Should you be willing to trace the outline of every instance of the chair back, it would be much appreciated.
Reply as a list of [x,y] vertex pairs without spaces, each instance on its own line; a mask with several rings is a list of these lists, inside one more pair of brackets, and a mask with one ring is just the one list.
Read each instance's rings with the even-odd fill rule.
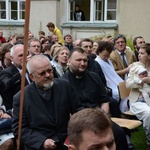
[[120,94],[120,99],[123,99],[129,96],[130,90],[130,89],[126,87],[126,82],[124,81],[122,82],[120,82],[118,86],[119,96]]

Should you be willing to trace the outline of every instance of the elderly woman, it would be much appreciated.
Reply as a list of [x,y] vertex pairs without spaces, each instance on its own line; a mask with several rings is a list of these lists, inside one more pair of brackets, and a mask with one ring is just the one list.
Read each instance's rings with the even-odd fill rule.
[[[139,62],[136,62],[131,65],[130,70],[128,75],[128,79],[126,81],[126,86],[131,89],[129,97],[130,103],[130,110],[136,115],[138,119],[143,121],[143,127],[146,133],[147,142],[148,146],[148,150],[150,150],[150,114],[150,108],[149,104],[150,102],[146,102],[143,95],[142,94],[139,90],[139,88],[145,84],[143,83],[146,83],[150,85],[150,43],[145,43],[140,47],[139,52],[138,59],[139,57]],[[147,69],[148,75],[149,76],[141,78],[141,82],[138,83],[134,81],[135,74],[138,74],[138,71],[141,66],[145,67]]]
[[67,62],[68,62],[69,50],[67,47],[63,46],[58,49],[58,50],[55,54],[53,58],[53,60],[57,63],[53,64],[54,70],[54,77],[58,78],[62,76],[66,71],[68,69]]
[[[112,90],[112,97],[118,101],[118,103],[120,99],[119,95],[118,86],[120,82],[123,82],[123,80],[116,72],[109,58],[111,51],[112,53],[113,48],[113,44],[109,42],[101,41],[97,50],[97,58],[95,59],[99,64],[100,65],[105,76],[106,80],[107,87],[111,88]],[[126,98],[122,100],[120,104],[120,109],[123,113],[124,112],[128,110],[127,102],[127,98]]]

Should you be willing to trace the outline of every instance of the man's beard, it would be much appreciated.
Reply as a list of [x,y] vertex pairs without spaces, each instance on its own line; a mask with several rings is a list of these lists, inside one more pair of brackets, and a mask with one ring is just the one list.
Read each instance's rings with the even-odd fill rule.
[[49,83],[47,83],[43,85],[43,90],[47,90],[51,88],[53,86],[54,82],[52,81]]

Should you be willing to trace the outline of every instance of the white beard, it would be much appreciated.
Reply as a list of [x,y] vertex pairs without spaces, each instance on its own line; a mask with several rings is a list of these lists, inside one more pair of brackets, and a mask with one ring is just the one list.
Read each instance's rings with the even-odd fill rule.
[[43,85],[43,90],[47,90],[51,88],[53,86],[54,82],[52,81],[49,83],[47,83]]

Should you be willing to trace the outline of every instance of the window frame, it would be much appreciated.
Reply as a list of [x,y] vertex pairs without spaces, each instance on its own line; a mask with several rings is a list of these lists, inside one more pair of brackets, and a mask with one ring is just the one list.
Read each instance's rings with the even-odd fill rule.
[[[27,2],[24,0],[1,0],[1,2],[5,2],[5,4],[6,10],[5,8],[6,12],[6,18],[4,19],[0,18],[0,21],[7,21],[8,22],[9,21],[14,22],[18,21],[16,22],[24,22],[25,21],[25,17],[24,19],[21,18],[21,14],[23,11],[25,15],[25,6],[23,10],[20,6],[20,3],[24,2],[23,3]],[[17,19],[12,19],[11,16],[12,18],[12,13],[11,4],[12,2],[16,2],[17,4],[17,9],[12,11],[16,12],[15,11],[17,12]]]
[[[67,16],[67,22],[78,23],[76,22],[81,23],[90,23],[88,22],[93,23],[101,23],[99,22],[106,23],[116,23],[117,21],[117,0],[116,1],[116,9],[108,9],[107,6],[109,0],[89,0],[90,2],[90,20],[88,21],[78,21],[70,20],[70,3],[74,3],[74,7],[75,5],[75,0],[66,0],[67,4],[66,7],[67,5],[67,14],[66,12]],[[96,11],[95,13],[96,9],[95,10],[96,6],[96,2],[98,1],[102,1],[102,2],[104,6],[103,5],[103,10],[102,10],[103,12],[102,17],[103,15],[103,20],[96,20],[95,17]],[[107,13],[108,11],[112,11],[116,12],[116,20],[108,20],[107,17]]]

